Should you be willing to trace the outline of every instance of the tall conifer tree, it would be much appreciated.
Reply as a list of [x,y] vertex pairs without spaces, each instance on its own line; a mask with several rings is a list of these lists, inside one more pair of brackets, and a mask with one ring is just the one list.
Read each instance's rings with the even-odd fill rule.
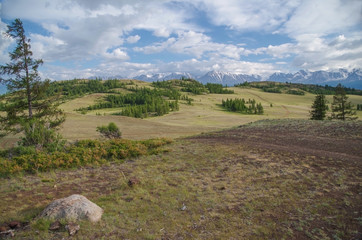
[[57,102],[54,95],[53,97],[46,96],[46,91],[50,84],[49,80],[41,81],[38,71],[38,67],[44,62],[40,59],[34,60],[32,56],[30,41],[25,34],[22,21],[18,18],[8,26],[7,36],[16,40],[16,47],[13,51],[9,53],[10,59],[10,63],[0,66],[0,83],[4,83],[8,89],[8,93],[2,97],[4,102],[2,109],[5,114],[0,115],[0,128],[5,134],[23,131],[25,126],[32,128],[38,128],[40,124],[45,126],[49,129],[58,126],[65,120],[63,112],[57,108]]
[[326,113],[328,109],[327,101],[324,94],[318,94],[315,98],[315,99],[312,106],[312,110],[310,111],[311,119],[312,120],[324,120],[326,116]]
[[354,105],[349,101],[345,91],[341,84],[340,84],[336,87],[336,91],[334,96],[333,97],[332,108],[332,112],[331,119],[346,120],[354,120],[358,118],[354,115],[356,115],[356,111],[353,109]]

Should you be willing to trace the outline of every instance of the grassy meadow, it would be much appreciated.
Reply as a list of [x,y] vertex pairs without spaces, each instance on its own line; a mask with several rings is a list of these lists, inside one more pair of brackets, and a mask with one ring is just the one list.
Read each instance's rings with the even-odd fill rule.
[[[282,119],[286,118],[299,119],[308,119],[310,109],[315,96],[314,94],[306,93],[302,96],[289,94],[283,94],[263,92],[259,89],[252,88],[248,89],[236,87],[229,87],[236,93],[232,94],[210,94],[196,95],[189,93],[185,93],[193,99],[192,105],[180,104],[180,110],[163,116],[141,119],[137,119],[128,117],[111,115],[112,113],[119,112],[121,108],[102,109],[90,111],[85,114],[81,114],[77,109],[91,105],[102,100],[106,93],[97,93],[91,94],[65,102],[60,107],[66,112],[66,121],[62,126],[60,132],[64,138],[70,141],[99,138],[99,134],[95,131],[97,126],[108,124],[110,122],[115,122],[120,129],[124,138],[136,140],[162,137],[175,138],[188,136],[237,126],[262,119]],[[261,102],[264,108],[264,115],[248,115],[228,112],[221,107],[221,103],[222,99],[226,100],[228,98],[235,98],[254,99],[258,102]],[[8,136],[0,141],[0,148],[8,148],[15,145],[18,136]],[[152,88],[151,83],[133,80],[134,86]],[[357,104],[362,104],[362,96],[350,95],[349,98],[352,103]],[[328,102],[332,102],[332,95],[327,95]],[[357,115],[361,120],[362,116],[362,111],[358,111]],[[120,92],[126,93],[127,91],[123,89],[119,89]]]
[[[122,116],[110,115],[121,109],[102,109],[89,111],[84,114],[75,110],[98,102],[108,93],[94,93],[67,101],[60,106],[65,112],[67,118],[59,132],[70,142],[87,139],[101,139],[95,127],[113,122],[118,126],[124,139],[139,140],[165,137],[167,144],[147,143],[159,147],[156,152],[126,158],[121,161],[106,161],[102,164],[78,166],[66,170],[57,169],[29,174],[24,173],[0,179],[0,227],[14,220],[21,222],[22,226],[11,239],[303,239],[360,239],[362,235],[362,149],[362,121],[308,121],[310,108],[315,96],[306,92],[304,96],[287,94],[268,93],[255,88],[229,87],[235,94],[198,94],[184,93],[195,100],[189,105],[180,101],[179,110],[162,116],[141,119]],[[48,230],[51,221],[37,219],[38,214],[53,200],[71,195],[82,194],[105,210],[101,221],[95,224],[80,221],[80,231],[74,236],[69,236],[65,229],[56,232]],[[264,107],[264,115],[250,115],[228,112],[221,107],[221,101],[228,98],[254,99]],[[12,148],[19,136],[8,136],[0,141],[0,148]],[[355,104],[362,104],[362,96],[350,95],[349,99]],[[137,178],[140,182],[133,186],[127,184],[130,178]],[[151,87],[150,83],[135,81],[135,85]],[[357,111],[358,117],[362,119],[362,111]],[[332,96],[327,96],[328,101],[332,103]]]

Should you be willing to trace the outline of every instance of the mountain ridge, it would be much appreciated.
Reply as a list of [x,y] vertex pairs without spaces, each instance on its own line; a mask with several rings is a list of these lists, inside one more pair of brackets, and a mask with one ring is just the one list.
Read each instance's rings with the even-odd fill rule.
[[317,71],[311,71],[303,70],[293,73],[288,73],[276,72],[270,75],[266,78],[264,78],[259,75],[251,75],[217,71],[210,71],[201,76],[195,76],[190,73],[186,72],[162,73],[135,76],[134,79],[150,82],[155,81],[172,80],[170,79],[192,78],[202,83],[217,83],[230,86],[247,81],[250,82],[266,80],[264,81],[288,82],[297,83],[312,84],[336,86],[340,83],[347,87],[362,89],[362,69],[354,69],[351,71],[344,69],[340,69],[337,71],[325,71],[321,70]]

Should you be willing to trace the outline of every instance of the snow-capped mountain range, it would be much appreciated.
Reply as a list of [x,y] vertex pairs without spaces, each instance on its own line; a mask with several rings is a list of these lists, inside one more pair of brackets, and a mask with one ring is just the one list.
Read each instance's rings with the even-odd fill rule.
[[[344,69],[340,69],[336,71],[317,71],[313,72],[311,71],[301,70],[295,73],[275,73],[265,78],[258,75],[251,75],[230,73],[226,72],[212,71],[208,72],[204,75],[200,76],[195,76],[187,72],[162,73],[142,75],[137,76],[132,78],[135,79],[150,82],[186,78],[191,78],[197,80],[202,83],[218,83],[230,86],[247,81],[249,82],[258,81],[267,81],[286,82],[310,84],[326,85],[335,86],[340,83],[344,86],[352,88],[361,89],[362,91],[362,69],[354,69],[351,71]],[[118,76],[112,76],[100,79],[121,79],[126,77]],[[6,93],[6,87],[0,84],[0,94]],[[93,77],[90,79],[94,79],[97,77]]]
[[225,85],[232,86],[235,84],[242,83],[246,81],[250,82],[257,81],[267,81],[286,82],[310,84],[326,85],[335,86],[340,83],[347,87],[362,89],[362,69],[353,69],[351,72],[345,69],[341,69],[337,71],[317,71],[313,72],[311,71],[301,70],[295,73],[274,73],[268,77],[264,78],[258,75],[254,75],[238,74],[225,72],[211,71],[201,76],[193,76],[192,74],[185,72],[168,73],[163,73],[144,75],[133,77],[135,79],[149,82],[167,80],[173,79],[190,78],[197,80],[202,83],[219,83]]

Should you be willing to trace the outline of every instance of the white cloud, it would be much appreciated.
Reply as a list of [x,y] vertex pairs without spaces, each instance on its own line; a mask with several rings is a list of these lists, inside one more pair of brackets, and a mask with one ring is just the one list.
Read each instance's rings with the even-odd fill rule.
[[[78,74],[82,76],[97,75],[137,75],[150,72],[188,71],[202,73],[213,70],[248,73],[265,73],[284,68],[303,68],[313,70],[339,68],[357,68],[362,66],[362,41],[361,22],[362,1],[358,0],[254,0],[230,0],[226,1],[214,0],[134,0],[130,1],[108,0],[101,1],[89,0],[54,0],[50,1],[4,0],[0,6],[1,17],[8,20],[20,18],[42,26],[47,32],[46,36],[36,33],[30,33],[34,58],[43,58],[48,66],[55,62],[63,61],[82,62],[93,60],[103,63],[92,69],[79,64],[79,70],[56,67],[44,68],[44,75],[57,79],[74,78]],[[284,42],[270,45],[266,39],[261,40],[254,37],[256,42],[264,44],[253,49],[239,41],[223,42],[210,38],[215,24],[219,29],[226,28],[235,35],[248,38],[250,32],[268,35],[273,33],[283,36]],[[136,51],[139,58],[144,54],[171,53],[191,58],[184,61],[141,63],[132,63],[132,51]],[[0,38],[0,64],[8,60],[8,48],[11,44],[11,39]],[[151,42],[137,30],[146,30],[153,34]],[[209,22],[205,27],[200,19],[199,13],[206,15]],[[241,61],[247,56],[252,56],[256,62]],[[0,31],[4,31],[6,27],[0,18]],[[133,48],[125,49],[124,43],[134,44]],[[145,59],[152,59],[149,54]],[[55,69],[60,73],[54,73]]]
[[113,52],[103,54],[103,56],[107,58],[107,59],[114,60],[120,60],[125,61],[123,60],[128,60],[129,58],[128,54],[126,52],[119,48],[117,48],[112,51]]
[[[166,37],[170,34],[180,30],[192,29],[195,26],[184,22],[190,17],[182,11],[178,11],[162,5],[164,1],[133,1],[128,4],[120,1],[104,1],[100,2],[77,0],[79,1],[61,0],[56,0],[47,2],[22,0],[14,1],[4,0],[4,7],[1,13],[9,19],[13,19],[18,17],[41,24],[51,35],[44,38],[37,37],[35,47],[42,53],[41,57],[50,61],[61,60],[68,60],[87,59],[102,55],[107,55],[107,50],[121,46],[124,41],[123,36],[127,33],[136,29],[146,29],[154,32],[154,35]],[[135,43],[141,38],[137,35],[126,39],[129,43]],[[49,39],[57,39],[64,43],[60,48],[59,45],[49,43]],[[68,26],[65,28],[60,26]]]
[[246,50],[242,47],[230,44],[216,43],[211,40],[211,38],[204,34],[192,31],[183,32],[179,31],[177,38],[173,37],[168,39],[165,41],[153,44],[148,46],[142,47],[135,47],[134,50],[138,52],[142,52],[148,54],[158,53],[164,51],[168,51],[174,53],[183,54],[187,54],[195,57],[200,58],[206,55],[209,57],[213,57],[224,56],[234,59],[239,59],[241,55],[246,55],[252,52]]
[[[10,60],[8,47],[9,48],[15,41],[11,38],[6,36],[5,33],[7,29],[7,25],[1,21],[1,17],[0,20],[0,63],[4,62],[4,63],[9,61]],[[1,8],[1,3],[0,5],[0,10]]]
[[340,36],[335,37],[334,39],[318,38],[312,35],[304,35],[300,38],[296,48],[299,49],[299,54],[293,59],[293,65],[297,67],[312,70],[328,70],[342,68],[349,68],[347,69],[360,68],[362,65],[362,32],[360,32],[355,35],[350,37]]
[[288,21],[286,21],[283,31],[296,38],[300,35],[311,34],[322,36],[333,33],[347,31],[350,27],[361,26],[362,20],[361,14],[362,6],[362,1],[358,0],[321,0],[319,1],[311,0],[302,1]]
[[138,42],[141,38],[139,35],[136,35],[132,36],[127,37],[127,40],[126,38],[127,43],[129,43],[133,44]]
[[224,25],[236,30],[243,31],[270,31],[276,29],[285,22],[292,13],[300,1],[298,0],[269,0],[271,1],[259,0],[252,1],[246,0],[230,0],[226,1],[214,0],[198,0],[199,7],[203,9],[207,14],[210,21],[217,25]]

